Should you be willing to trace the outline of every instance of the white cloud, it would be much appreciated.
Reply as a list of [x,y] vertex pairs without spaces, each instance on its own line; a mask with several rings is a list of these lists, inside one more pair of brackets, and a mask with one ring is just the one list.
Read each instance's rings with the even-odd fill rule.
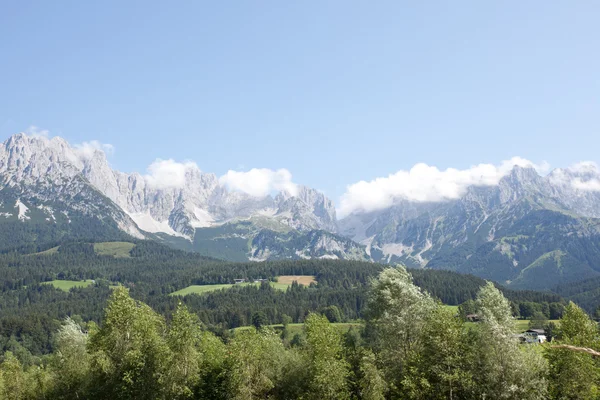
[[32,125],[26,130],[26,133],[30,136],[38,138],[48,138],[49,136],[49,131],[44,129],[40,129],[39,127]]
[[292,174],[286,169],[271,170],[263,168],[261,169],[254,168],[249,171],[243,172],[230,170],[220,178],[220,183],[232,190],[243,192],[255,197],[262,197],[266,196],[272,192],[285,190],[293,195],[297,195],[297,185],[292,182]]
[[592,161],[582,161],[571,166],[567,168],[569,170],[576,173],[598,173],[600,170],[598,164]]
[[[96,151],[99,151],[111,156],[114,152],[114,147],[112,144],[102,143],[96,139],[73,145],[74,156],[82,160],[86,160],[92,158]],[[50,140],[50,131],[46,129],[42,129],[32,124],[25,132],[30,137],[38,139],[42,139],[47,142],[59,140],[67,143],[65,140],[59,137],[55,137]]]
[[539,165],[518,156],[503,162],[499,165],[487,164],[481,164],[462,170],[451,168],[440,170],[436,167],[421,163],[415,165],[408,171],[401,170],[386,177],[382,177],[369,181],[362,181],[349,185],[341,199],[338,214],[342,217],[356,211],[363,211],[367,212],[382,209],[390,206],[400,199],[419,202],[437,202],[460,198],[469,186],[490,186],[497,185],[502,177],[508,174],[515,165],[523,167],[533,167],[541,173],[549,171],[549,166],[546,162]]
[[80,144],[76,144],[73,146],[78,155],[83,159],[88,159],[92,158],[96,151],[104,152],[107,155],[112,155],[114,152],[114,146],[111,144],[102,143],[96,140],[93,140],[88,142],[84,142]]
[[580,178],[575,178],[572,182],[573,187],[579,190],[586,191],[600,191],[600,180],[598,179],[593,179],[587,180],[585,181]]
[[573,174],[577,176],[571,181],[571,185],[576,189],[583,191],[600,191],[600,169],[597,163],[590,161],[586,161],[575,164],[567,169]]
[[589,161],[583,161],[575,164],[565,169],[555,169],[550,176],[551,182],[556,185],[565,185],[570,186],[574,189],[587,192],[594,191],[600,191],[600,168],[595,162]]
[[144,177],[148,185],[159,189],[180,188],[184,186],[186,181],[186,173],[193,169],[199,169],[196,163],[189,161],[181,162],[183,163],[177,162],[172,159],[165,160],[157,159],[147,168],[148,174],[144,176]]

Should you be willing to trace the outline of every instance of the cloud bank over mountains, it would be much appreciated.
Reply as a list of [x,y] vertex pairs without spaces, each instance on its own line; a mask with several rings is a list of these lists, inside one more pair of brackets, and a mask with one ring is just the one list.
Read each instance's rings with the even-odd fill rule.
[[292,196],[296,195],[298,191],[297,185],[292,180],[292,174],[286,169],[271,170],[264,168],[254,168],[249,171],[245,172],[230,170],[224,175],[219,180],[221,184],[226,186],[231,190],[240,191],[256,197],[263,197],[268,195],[273,192],[285,191],[289,192]]
[[[337,203],[338,217],[342,218],[352,213],[371,212],[387,208],[402,200],[417,202],[439,202],[457,199],[464,195],[469,186],[494,186],[516,166],[534,168],[540,175],[549,177],[553,184],[570,185],[573,189],[581,191],[600,191],[600,169],[597,163],[589,161],[581,162],[566,168],[559,168],[552,170],[547,162],[536,163],[521,157],[514,157],[497,164],[480,164],[464,169],[448,168],[443,170],[425,163],[418,163],[408,170],[400,170],[385,177],[378,177],[368,181],[359,181],[346,186],[346,190]],[[230,170],[219,178],[219,183],[231,190],[245,193],[255,197],[263,197],[283,191],[295,196],[298,192],[298,184],[293,181],[292,173],[284,168],[274,170],[266,168],[253,168],[247,171]],[[147,173],[142,175],[149,186],[159,189],[181,188],[185,185],[187,173],[201,172],[199,166],[193,161],[178,162],[172,159],[162,159],[158,158],[147,167]],[[92,158],[97,151],[110,156],[114,151],[114,146],[93,140],[73,146],[81,158]],[[27,135],[48,139],[49,131],[32,126],[26,131]]]
[[164,159],[157,159],[147,167],[147,174],[143,176],[149,186],[159,189],[166,189],[181,188],[185,185],[186,175],[189,172],[195,170],[200,172],[200,170],[196,163],[191,161],[177,162],[172,159],[162,160]]
[[338,213],[344,216],[356,211],[368,212],[386,208],[392,205],[400,199],[416,202],[437,202],[461,198],[469,186],[493,186],[498,184],[501,178],[508,174],[514,166],[535,168],[541,174],[546,174],[550,168],[547,163],[536,164],[521,157],[514,157],[498,165],[488,164],[479,164],[463,170],[452,168],[441,170],[434,166],[430,166],[424,163],[418,163],[409,170],[401,170],[386,177],[376,178],[370,181],[361,181],[347,186],[346,191],[342,196],[339,204]]

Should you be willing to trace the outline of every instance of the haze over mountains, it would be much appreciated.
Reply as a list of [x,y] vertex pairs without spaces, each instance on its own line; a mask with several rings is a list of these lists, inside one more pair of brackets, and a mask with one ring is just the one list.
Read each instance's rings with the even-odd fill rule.
[[403,263],[415,267],[442,268],[471,273],[516,287],[547,288],[559,282],[576,280],[600,275],[600,173],[596,164],[584,163],[565,169],[556,169],[545,175],[537,173],[540,168],[522,159],[513,159],[499,167],[479,166],[467,171],[439,171],[423,165],[415,166],[416,170],[349,186],[340,203],[341,218],[337,218],[334,203],[318,190],[292,183],[286,170],[256,172],[271,174],[269,185],[247,184],[246,177],[231,171],[223,177],[201,171],[194,163],[172,164],[167,160],[158,161],[148,175],[112,170],[101,145],[70,146],[63,138],[20,134],[7,139],[0,148],[0,176],[3,186],[0,192],[0,219],[5,233],[0,238],[0,248],[7,249],[34,243],[39,246],[61,240],[83,238],[92,234],[106,239],[129,235],[139,239],[159,240],[173,246],[231,260],[260,260],[286,258],[339,258]]

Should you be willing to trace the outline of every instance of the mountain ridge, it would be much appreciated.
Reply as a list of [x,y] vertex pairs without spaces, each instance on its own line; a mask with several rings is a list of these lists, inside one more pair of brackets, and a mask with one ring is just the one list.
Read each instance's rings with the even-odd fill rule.
[[[367,212],[356,210],[343,218],[337,219],[334,203],[319,191],[303,186],[288,187],[273,194],[258,196],[228,189],[215,174],[202,172],[194,163],[184,163],[185,172],[178,182],[158,182],[150,176],[114,170],[107,161],[105,152],[98,148],[71,146],[64,139],[31,136],[21,133],[8,138],[0,148],[0,181],[4,186],[0,193],[0,223],[32,223],[28,214],[38,214],[37,226],[56,224],[65,235],[72,229],[70,213],[75,213],[84,225],[103,226],[107,232],[120,231],[135,237],[158,240],[179,248],[237,261],[280,259],[334,258],[403,263],[411,267],[450,269],[500,281],[510,286],[545,288],[552,284],[600,274],[600,191],[595,190],[595,182],[600,182],[600,173],[594,164],[582,164],[578,168],[556,169],[543,177],[534,168],[515,165],[500,177],[495,184],[469,185],[458,197],[441,201],[412,201],[399,196],[389,207]],[[537,273],[551,278],[536,282]]]

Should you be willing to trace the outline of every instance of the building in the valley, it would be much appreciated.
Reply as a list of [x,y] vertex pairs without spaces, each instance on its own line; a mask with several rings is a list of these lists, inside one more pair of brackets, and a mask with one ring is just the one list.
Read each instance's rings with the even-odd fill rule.
[[543,329],[529,329],[523,333],[523,336],[525,340],[525,342],[530,343],[543,343],[547,341],[547,338],[545,334],[545,330]]

